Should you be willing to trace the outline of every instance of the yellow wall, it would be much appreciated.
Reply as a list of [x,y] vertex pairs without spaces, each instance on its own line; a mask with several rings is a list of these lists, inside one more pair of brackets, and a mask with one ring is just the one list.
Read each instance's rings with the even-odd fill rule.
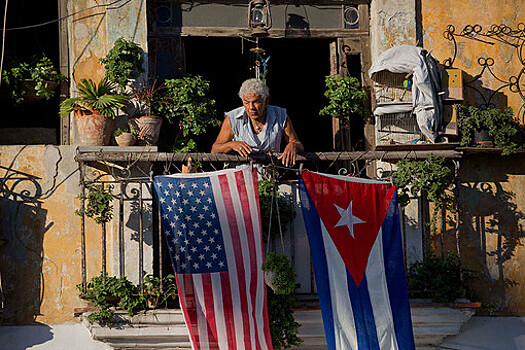
[[[80,217],[73,212],[78,208],[79,180],[78,164],[74,161],[75,146],[0,146],[0,175],[3,185],[0,201],[0,234],[7,239],[8,244],[0,248],[0,269],[4,294],[5,311],[4,324],[28,324],[34,321],[49,324],[59,323],[73,319],[73,309],[87,305],[79,297],[75,286],[81,282],[81,252]],[[86,228],[88,260],[88,270],[92,275],[100,271],[100,228],[88,219]]]
[[[444,38],[443,33],[448,25],[454,25],[456,33],[460,33],[465,26],[479,24],[486,32],[493,24],[500,25],[504,24],[516,30],[519,23],[523,23],[525,16],[525,8],[523,0],[444,0],[440,1],[422,0],[422,19],[423,41],[424,47],[428,50],[432,50],[432,54],[441,62],[454,55],[452,42]],[[507,44],[499,43],[492,45],[469,39],[457,37],[458,51],[453,67],[463,69],[471,78],[481,72],[481,67],[478,63],[478,57],[490,57],[494,59],[493,73],[501,79],[508,81],[511,76],[517,76],[523,68],[519,61],[515,48]],[[508,106],[512,107],[516,116],[525,101],[516,93],[511,93],[507,87],[498,94],[497,105],[501,107]],[[482,80],[482,87],[493,91],[497,89],[503,84],[488,74],[484,74]],[[472,89],[467,89],[467,99],[474,104],[479,104],[481,101]],[[525,91],[525,77],[521,77],[520,82]],[[523,113],[520,113],[520,119],[523,124]]]

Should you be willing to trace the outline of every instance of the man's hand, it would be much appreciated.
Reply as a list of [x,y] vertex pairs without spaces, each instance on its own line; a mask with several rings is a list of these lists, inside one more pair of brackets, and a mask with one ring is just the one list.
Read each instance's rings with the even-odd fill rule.
[[278,158],[286,167],[295,165],[296,160],[296,156],[298,149],[302,149],[302,147],[298,148],[299,144],[295,142],[292,142],[288,143],[283,152]]
[[231,150],[237,152],[239,155],[247,157],[252,151],[252,149],[246,142],[242,141],[231,141],[227,143],[230,148],[231,146]]

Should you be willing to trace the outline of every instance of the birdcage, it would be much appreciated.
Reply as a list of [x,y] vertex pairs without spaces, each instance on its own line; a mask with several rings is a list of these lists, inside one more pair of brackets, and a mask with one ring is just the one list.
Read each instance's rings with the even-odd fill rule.
[[[411,103],[393,102],[388,103],[378,103],[378,114],[374,113],[376,118],[376,139],[378,145],[405,144],[411,144],[416,143],[423,138],[417,124],[415,116],[412,111],[412,107]],[[391,113],[381,113],[389,110],[394,110],[397,112]]]

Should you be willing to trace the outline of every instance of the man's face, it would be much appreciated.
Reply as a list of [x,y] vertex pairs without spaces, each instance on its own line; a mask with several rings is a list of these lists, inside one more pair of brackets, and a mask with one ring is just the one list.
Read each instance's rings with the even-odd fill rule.
[[250,118],[257,119],[263,117],[268,103],[269,98],[265,99],[260,96],[256,94],[250,93],[246,93],[243,98],[243,105],[245,108],[247,114]]

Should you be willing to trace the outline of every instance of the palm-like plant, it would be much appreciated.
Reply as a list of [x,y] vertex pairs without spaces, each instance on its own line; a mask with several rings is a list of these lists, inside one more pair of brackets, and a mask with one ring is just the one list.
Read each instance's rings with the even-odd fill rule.
[[116,118],[116,110],[124,106],[128,101],[128,97],[114,92],[115,85],[104,78],[97,84],[91,79],[87,79],[83,78],[78,85],[78,88],[80,92],[78,97],[74,97],[64,100],[60,106],[60,115],[63,117],[69,115],[72,111],[79,110],[86,110],[93,113],[97,113],[105,117],[112,118]]

